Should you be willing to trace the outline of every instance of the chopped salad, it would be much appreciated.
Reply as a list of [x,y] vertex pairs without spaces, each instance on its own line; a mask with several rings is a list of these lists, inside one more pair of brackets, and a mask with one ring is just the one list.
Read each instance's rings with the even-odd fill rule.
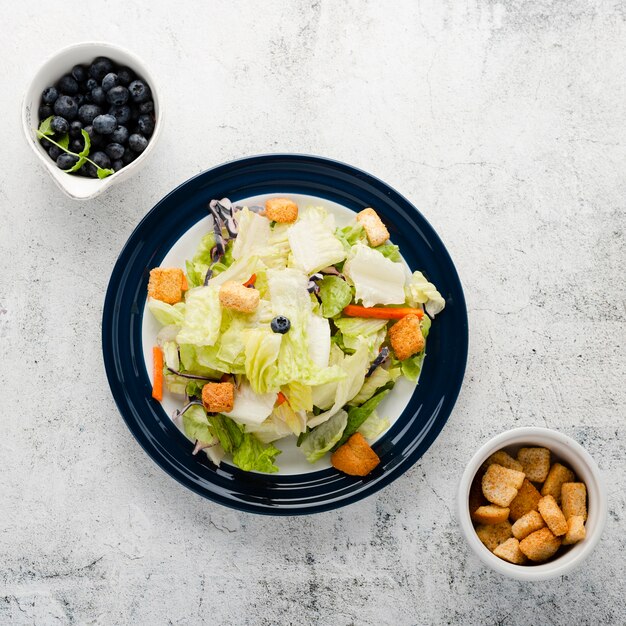
[[290,198],[269,198],[263,206],[237,207],[226,198],[209,202],[211,226],[185,268],[154,268],[150,273],[147,307],[162,327],[154,345],[153,397],[161,402],[165,390],[182,398],[173,418],[189,438],[218,466],[227,454],[234,465],[246,471],[278,472],[276,440],[294,436],[301,452],[311,464],[330,453],[332,466],[351,475],[366,476],[380,461],[369,444],[391,425],[376,409],[401,376],[417,383],[422,367],[431,320],[446,306],[442,296],[420,271],[410,273],[401,257],[398,247],[389,241],[389,232],[374,209],[364,209],[348,224],[338,228],[332,215],[323,206],[300,207]]

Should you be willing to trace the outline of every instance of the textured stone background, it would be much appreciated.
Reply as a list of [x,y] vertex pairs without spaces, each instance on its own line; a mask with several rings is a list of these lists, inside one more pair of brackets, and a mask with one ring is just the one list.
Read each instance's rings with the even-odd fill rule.
[[[626,5],[579,0],[335,2],[313,1],[112,2],[10,3],[3,10],[0,49],[2,131],[0,181],[0,378],[4,390],[0,426],[0,623],[7,624],[429,624],[623,624],[626,620],[625,568],[626,532],[625,320],[625,197]],[[111,400],[100,355],[100,319],[104,292],[114,260],[135,224],[165,192],[195,173],[231,158],[270,151],[310,152],[344,160],[377,174],[411,198],[438,230],[456,262],[467,292],[472,342],[466,380],[455,411],[437,442],[409,473],[374,497],[339,511],[305,518],[275,519],[232,512],[188,492],[155,467],[130,436]],[[550,425],[578,439],[597,460],[607,479],[610,512],[604,538],[583,569],[550,583],[524,584],[504,579],[481,566],[460,535],[454,512],[456,483],[470,454],[491,435],[521,425]],[[19,98],[30,75],[46,55],[68,43],[87,39],[109,40],[134,49],[160,75],[169,116],[158,151],[141,174],[94,201],[80,205],[63,197],[27,149],[18,124]]]

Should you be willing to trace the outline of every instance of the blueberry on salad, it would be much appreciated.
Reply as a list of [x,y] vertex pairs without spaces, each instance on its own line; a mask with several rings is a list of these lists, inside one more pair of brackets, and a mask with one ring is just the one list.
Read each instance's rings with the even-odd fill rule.
[[[90,63],[76,65],[43,90],[38,110],[39,126],[36,133],[41,144],[59,168],[76,175],[103,178],[121,170],[146,149],[155,129],[156,117],[150,86],[130,68],[118,65],[107,57],[98,57]],[[127,124],[131,124],[132,134],[128,129]]]
[[444,309],[445,300],[421,272],[410,272],[396,246],[389,241],[389,231],[373,208],[365,208],[349,222],[337,226],[334,216],[323,207],[300,207],[291,198],[271,197],[263,207],[237,207],[226,198],[210,200],[206,233],[184,267],[158,267],[150,270],[147,307],[162,328],[155,334],[152,397],[160,402],[166,393],[180,403],[172,418],[191,441],[194,455],[203,450],[217,466],[224,458],[245,471],[277,472],[278,440],[291,438],[311,464],[329,455],[332,466],[349,475],[367,476],[380,462],[371,444],[391,426],[382,403],[399,378],[418,381],[425,356],[426,342],[433,318]]

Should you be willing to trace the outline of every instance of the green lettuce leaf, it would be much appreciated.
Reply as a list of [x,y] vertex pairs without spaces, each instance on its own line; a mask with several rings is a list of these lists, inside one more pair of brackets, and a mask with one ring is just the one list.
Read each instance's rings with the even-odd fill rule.
[[186,262],[187,277],[189,288],[197,287],[203,285],[207,270],[212,263],[211,250],[215,245],[215,236],[212,232],[203,236],[191,261]]
[[237,215],[238,233],[233,246],[232,255],[234,259],[238,259],[246,255],[256,255],[261,256],[266,249],[271,234],[270,229],[270,223],[267,218],[254,213],[247,208],[243,208]]
[[359,428],[358,432],[362,434],[367,440],[374,440],[383,432],[389,428],[391,422],[386,418],[380,418],[374,410]]
[[403,375],[409,380],[413,382],[417,381],[420,375],[424,359],[426,355],[424,351],[409,358],[399,362]]
[[189,344],[180,344],[179,347],[180,359],[184,372],[190,373],[196,375],[203,376],[207,376],[207,378],[218,379],[220,378],[223,372],[211,367],[205,365],[199,361],[205,348],[197,348],[196,346]]
[[341,438],[338,443],[334,446],[333,450],[335,450],[346,442],[350,436],[356,432],[391,390],[385,389],[372,397],[359,407],[353,407],[348,410],[347,424]]
[[173,305],[168,304],[159,300],[153,298],[149,298],[147,305],[150,312],[161,325],[175,325],[179,326],[183,324],[186,308],[185,303],[180,302]]
[[355,406],[361,405],[372,397],[378,389],[395,380],[400,373],[400,368],[392,368],[388,370],[382,367],[377,367],[374,371],[365,381],[358,394],[348,403]]
[[375,250],[379,252],[385,257],[390,260],[394,262],[401,262],[401,257],[398,246],[391,243],[386,243],[374,248]]
[[341,438],[348,421],[348,415],[345,410],[340,410],[328,420],[305,434],[301,441],[300,448],[309,462],[313,463],[323,457]]
[[361,224],[356,221],[342,228],[337,228],[334,235],[340,240],[346,252],[350,252],[352,247],[359,242],[367,243],[366,233]]
[[422,334],[425,339],[427,338],[431,327],[432,322],[429,316],[428,315],[424,315],[420,323]]
[[209,417],[209,421],[213,431],[218,439],[225,452],[232,453],[242,444],[244,437],[243,429],[228,417],[221,414],[216,414]]
[[322,313],[324,317],[329,318],[339,315],[346,306],[351,303],[352,295],[352,290],[345,280],[341,279],[339,276],[329,275],[323,278],[319,283],[320,290],[319,295],[322,302]]
[[280,386],[277,382],[278,368],[277,360],[280,352],[283,335],[277,334],[266,328],[250,329],[245,336],[245,373],[251,386],[255,393],[263,394],[272,391],[278,392]]
[[198,346],[213,346],[219,337],[222,316],[222,312],[219,300],[219,288],[213,285],[205,287],[199,287],[189,290],[186,295],[186,306],[185,315],[181,330],[177,337],[178,344],[188,343]]
[[273,473],[277,472],[279,468],[274,463],[275,458],[282,452],[272,444],[265,445],[254,435],[250,433],[244,433],[242,442],[233,453],[233,462],[240,468],[245,471],[255,471],[267,473]]
[[214,440],[214,436],[208,421],[206,412],[203,407],[195,405],[190,407],[183,415],[183,425],[185,433],[191,440],[195,441],[197,440],[202,442],[209,443]]

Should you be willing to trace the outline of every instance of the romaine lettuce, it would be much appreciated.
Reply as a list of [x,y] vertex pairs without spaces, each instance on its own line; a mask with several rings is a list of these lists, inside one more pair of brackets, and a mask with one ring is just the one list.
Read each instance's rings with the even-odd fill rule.
[[346,306],[351,303],[352,295],[352,289],[343,279],[338,276],[332,275],[326,275],[319,283],[320,290],[319,295],[322,302],[322,313],[325,318],[331,318],[339,315]]
[[313,463],[323,457],[340,439],[347,425],[348,415],[345,410],[340,410],[333,415],[330,419],[313,429],[304,436],[301,443],[300,448],[309,462]]
[[217,341],[220,330],[222,312],[219,300],[219,289],[211,285],[206,287],[197,287],[188,291],[186,297],[186,310],[181,330],[177,337],[178,344],[188,343],[198,346],[211,346]]
[[445,308],[445,301],[434,285],[427,280],[421,272],[415,270],[406,288],[406,297],[411,305],[420,304],[425,304],[426,312],[433,318]]
[[236,389],[234,396],[234,405],[232,411],[223,413],[238,423],[246,425],[250,424],[254,424],[258,425],[266,420],[272,412],[276,401],[277,393],[258,394],[254,392],[250,384],[243,380]]
[[361,433],[365,438],[371,441],[375,439],[383,432],[389,428],[391,422],[386,418],[380,418],[374,410],[367,419],[362,424],[358,429],[357,432]]
[[186,307],[185,303],[180,302],[173,305],[168,304],[159,300],[150,297],[147,304],[148,308],[157,321],[164,326],[169,325],[175,325],[179,326],[183,323],[185,315]]
[[213,442],[215,438],[208,421],[206,412],[202,406],[195,405],[188,408],[183,415],[183,425],[185,433],[191,440],[207,443]]
[[359,407],[351,407],[348,412],[347,424],[341,438],[332,449],[336,449],[345,443],[351,435],[355,433],[372,413],[389,392],[389,389],[386,389],[373,396],[367,401]]
[[274,463],[275,458],[282,452],[272,444],[264,445],[254,434],[248,433],[244,433],[242,442],[233,454],[233,462],[241,469],[245,471],[256,471],[268,473],[277,473],[279,468]]
[[260,256],[267,246],[270,235],[270,223],[268,219],[253,212],[246,208],[237,213],[238,233],[233,245],[232,255],[235,260],[247,255],[256,255]]

